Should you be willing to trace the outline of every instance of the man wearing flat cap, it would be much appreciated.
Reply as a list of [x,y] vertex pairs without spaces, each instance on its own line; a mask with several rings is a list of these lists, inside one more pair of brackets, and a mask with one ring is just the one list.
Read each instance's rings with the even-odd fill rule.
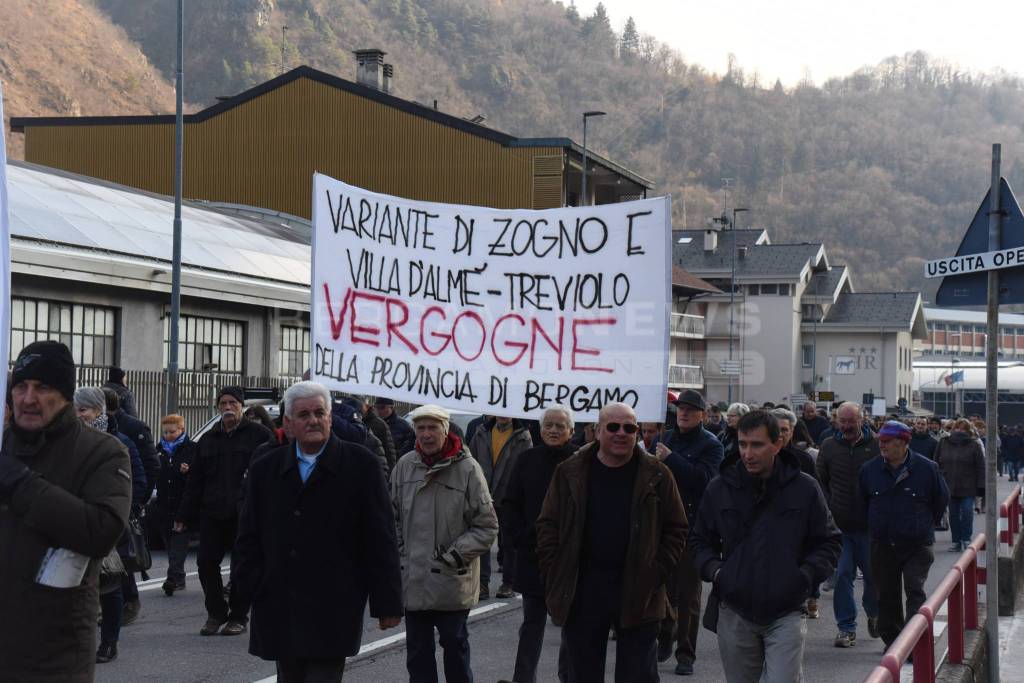
[[[676,402],[676,428],[667,434],[663,443],[657,444],[655,454],[673,473],[690,524],[694,525],[701,500],[708,483],[717,475],[724,456],[723,446],[719,439],[705,428],[706,404],[700,393],[692,390],[682,391]],[[659,661],[667,661],[673,654],[673,639],[675,643],[674,654],[677,662],[675,671],[676,675],[692,675],[696,655],[696,642],[700,621],[702,582],[689,554],[685,550],[668,585],[668,597],[673,608],[663,622],[659,635]]]
[[[226,553],[233,548],[238,529],[239,509],[244,480],[254,451],[273,437],[269,430],[257,422],[243,419],[244,389],[235,385],[222,388],[217,399],[217,409],[220,414],[220,421],[199,439],[197,456],[191,465],[185,491],[174,525],[174,532],[182,533],[198,524],[199,542],[197,561],[199,577],[203,589],[208,617],[199,635],[240,635],[247,630],[249,604],[244,592],[238,590],[236,583],[232,580],[229,599],[225,601],[220,565]],[[232,570],[236,563],[232,556]]]
[[498,533],[498,522],[489,491],[480,466],[456,435],[449,433],[449,412],[438,405],[424,405],[411,413],[416,438],[414,448],[400,458],[391,476],[391,490],[402,570],[403,595],[406,612],[407,662],[410,683],[435,683],[438,679],[435,661],[434,632],[436,628],[444,653],[444,678],[447,683],[469,683],[473,680],[467,625],[468,611],[478,603],[480,584],[480,556],[489,551]]
[[[859,489],[871,540],[870,559],[872,572],[878,592],[878,629],[886,647],[890,646],[904,626],[904,615],[913,617],[926,599],[924,585],[934,558],[934,528],[940,521],[949,500],[949,490],[935,463],[927,458],[908,449],[913,434],[911,428],[898,421],[892,420],[885,423],[879,431],[878,438],[881,455],[864,464],[859,475]],[[906,594],[906,612],[902,611],[904,590]]]
[[11,424],[4,434],[0,468],[0,590],[0,678],[6,681],[54,681],[84,683],[93,681],[96,653],[95,635],[98,604],[98,579],[100,560],[110,552],[126,528],[132,490],[131,467],[125,447],[111,435],[90,428],[77,418],[72,402],[76,382],[74,362],[68,347],[53,340],[29,344],[17,357],[10,379]]

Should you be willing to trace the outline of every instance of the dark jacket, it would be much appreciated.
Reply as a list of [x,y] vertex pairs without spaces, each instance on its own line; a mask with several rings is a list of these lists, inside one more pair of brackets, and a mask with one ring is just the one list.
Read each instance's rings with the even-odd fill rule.
[[[619,625],[623,629],[657,622],[664,618],[667,604],[665,586],[685,547],[688,527],[686,515],[671,470],[636,446],[633,457],[639,459],[633,494],[630,534],[623,571]],[[595,442],[585,447],[556,468],[536,524],[537,541],[536,552],[541,573],[545,580],[545,595],[548,611],[556,625],[564,626],[569,616],[575,595],[587,523],[587,482],[590,465],[597,456],[599,445]]]
[[393,412],[388,418],[382,418],[388,426],[393,438],[396,454],[400,457],[406,453],[413,450],[415,445],[415,433],[412,427],[401,417],[397,413]]
[[820,415],[815,415],[815,417],[809,420],[802,416],[799,419],[807,429],[808,433],[815,444],[819,444],[823,442],[823,434],[827,431],[831,429],[831,424],[829,420]]
[[914,430],[909,446],[910,450],[931,460],[935,460],[935,451],[938,445],[938,440],[927,432],[922,434]]
[[520,420],[512,420],[511,427],[512,433],[503,446],[496,461],[492,452],[492,431],[496,422],[493,417],[476,429],[472,442],[468,444],[470,452],[480,465],[488,485],[496,508],[502,507],[507,487],[507,483],[520,455],[533,446],[532,439],[526,426]]
[[784,458],[778,458],[771,477],[760,494],[756,493],[756,482],[739,462],[712,482],[705,493],[689,543],[690,552],[702,579],[714,582],[721,601],[746,620],[765,625],[785,615],[799,610],[815,586],[833,573],[841,550],[841,535],[834,523],[821,490],[814,480]]
[[717,423],[713,423],[709,421],[704,424],[704,428],[713,435],[717,438],[719,434],[723,431],[725,423],[725,419],[724,418]]
[[882,457],[875,458],[862,467],[859,480],[862,503],[871,538],[881,543],[902,546],[932,545],[935,539],[934,529],[940,522],[949,501],[949,491],[934,462],[912,451],[908,451],[907,459],[899,469],[893,470]]
[[172,516],[178,511],[184,495],[187,479],[187,474],[181,472],[181,464],[187,464],[190,468],[198,453],[198,444],[187,437],[177,448],[172,456],[162,445],[158,447],[161,466],[156,486],[157,504],[164,512]]
[[840,433],[825,440],[821,445],[816,463],[818,479],[836,523],[843,532],[850,533],[864,531],[868,528],[860,510],[858,487],[860,469],[867,462],[880,455],[877,439],[871,431],[864,427],[860,439],[852,445],[845,440]]
[[258,446],[273,438],[271,432],[256,422],[243,419],[230,434],[225,431],[220,421],[202,436],[198,444],[198,452],[191,466],[182,502],[175,520],[193,526],[201,515],[224,520],[236,518],[239,512],[239,502],[242,496],[242,484],[253,454]]
[[979,440],[962,432],[953,432],[939,442],[936,452],[935,461],[949,489],[950,496],[955,498],[980,496],[984,494],[986,479],[984,448]]
[[332,432],[340,440],[360,445],[364,443],[368,430],[362,420],[361,411],[361,406],[354,406],[341,401],[333,401],[331,410]]
[[724,449],[722,444],[712,433],[700,426],[686,433],[676,429],[665,434],[664,443],[673,452],[663,461],[673,475],[685,508],[688,520],[692,524],[699,508],[701,498],[709,482],[718,475],[720,465],[724,456]]
[[138,414],[133,393],[124,385],[118,382],[109,381],[102,385],[102,388],[108,388],[114,391],[118,396],[120,409],[124,411],[132,417],[138,418]]
[[571,456],[576,449],[569,443],[560,448],[552,448],[542,443],[522,453],[508,483],[503,513],[508,539],[516,549],[516,568],[513,586],[516,591],[534,597],[544,597],[544,583],[540,573],[536,555],[536,521],[540,513],[542,505],[556,467]]
[[394,440],[390,430],[386,422],[374,413],[372,409],[366,412],[363,417],[363,421],[369,431],[380,440],[383,450],[387,465],[387,472],[389,473],[393,470],[397,460],[398,454],[396,451]]
[[724,451],[724,459],[730,462],[736,461],[739,457],[738,434],[736,429],[726,425],[717,437],[721,441]]
[[367,599],[373,618],[403,615],[401,578],[395,527],[389,496],[376,457],[363,447],[331,438],[305,483],[300,480],[295,445],[280,446],[253,463],[248,474],[246,500],[240,520],[236,549],[238,559],[235,576],[241,590],[253,600],[249,652],[265,659],[338,659],[355,655],[359,651]]
[[1024,436],[1017,434],[1010,434],[1002,439],[1002,453],[1003,459],[1007,462],[1020,462],[1024,461]]
[[147,480],[147,492],[144,500],[138,501],[142,506],[146,503],[155,486],[160,465],[151,431],[147,425],[140,420],[128,414],[122,407],[114,416],[108,415],[108,419],[115,430],[124,434],[135,443],[143,462]]
[[131,466],[126,448],[114,437],[83,425],[69,404],[41,434],[27,434],[14,426],[5,431],[2,457],[16,457],[41,476],[25,481],[10,500],[0,505],[0,616],[0,679],[14,683],[92,683],[95,662],[99,559],[91,561],[80,586],[60,589],[37,586],[35,579],[48,547],[61,547],[94,558],[103,558],[113,548],[127,525],[131,493]]
[[129,454],[132,480],[132,490],[131,505],[133,510],[140,508],[145,503],[149,489],[144,466],[138,450],[130,439],[125,435],[108,427],[108,433],[118,439],[125,447]]
[[780,456],[784,459],[788,459],[790,463],[798,467],[800,471],[812,477],[817,481],[817,474],[815,461],[807,450],[798,446],[791,441],[790,444],[780,451]]

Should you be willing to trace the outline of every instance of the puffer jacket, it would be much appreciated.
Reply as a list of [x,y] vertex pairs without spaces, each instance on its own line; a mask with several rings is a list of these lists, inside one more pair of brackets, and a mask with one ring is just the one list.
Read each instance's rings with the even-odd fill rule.
[[[401,457],[391,475],[391,499],[394,512],[402,569],[404,605],[407,611],[425,610],[456,611],[471,608],[478,603],[480,576],[479,557],[490,549],[497,536],[498,522],[488,487],[478,464],[464,447],[459,454],[428,467],[415,449]],[[468,564],[463,569],[451,568],[434,557],[438,548],[456,550]]]
[[[667,604],[665,586],[681,556],[686,543],[688,522],[672,471],[637,445],[633,451],[638,463],[633,492],[630,532],[623,572],[619,625],[624,629],[660,621],[665,615]],[[588,471],[598,452],[599,444],[595,442],[586,446],[556,468],[536,524],[536,555],[545,583],[545,597],[548,611],[556,625],[564,626],[569,616],[576,593],[580,562],[584,552],[587,517]]]
[[864,426],[860,439],[852,445],[839,433],[823,441],[816,462],[816,468],[819,482],[837,526],[845,533],[863,532],[867,530],[867,523],[861,512],[858,491],[859,474],[862,466],[873,458],[881,456],[877,439],[871,430]]
[[532,438],[527,427],[518,420],[513,420],[511,428],[513,432],[502,448],[495,463],[490,433],[495,424],[495,419],[489,419],[477,429],[469,446],[470,452],[480,465],[491,492],[496,507],[500,508],[505,498],[511,474],[520,455],[532,447]]
[[955,431],[947,437],[941,439],[937,448],[935,461],[949,489],[950,496],[956,498],[980,496],[984,494],[986,478],[984,450],[980,441],[965,433]]
[[[95,663],[99,561],[111,550],[124,531],[128,519],[132,486],[130,461],[125,447],[114,437],[83,425],[69,404],[42,433],[28,434],[13,426],[4,433],[3,457],[16,457],[40,476],[23,483],[10,500],[0,503],[0,546],[4,555],[0,565],[0,678],[6,683],[92,683]],[[64,548],[93,558],[79,586],[61,589],[38,585],[35,579],[45,553],[50,546]]]

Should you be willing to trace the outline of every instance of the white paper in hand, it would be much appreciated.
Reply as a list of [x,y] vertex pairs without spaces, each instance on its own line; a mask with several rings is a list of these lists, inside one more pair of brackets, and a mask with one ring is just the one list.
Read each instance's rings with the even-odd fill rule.
[[87,569],[90,558],[84,555],[62,548],[49,548],[44,556],[35,581],[39,584],[55,588],[71,588],[80,585]]

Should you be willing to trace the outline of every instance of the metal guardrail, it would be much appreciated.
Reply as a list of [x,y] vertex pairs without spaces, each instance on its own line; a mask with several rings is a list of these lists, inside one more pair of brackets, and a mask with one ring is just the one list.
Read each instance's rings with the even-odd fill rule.
[[699,365],[686,365],[670,364],[668,382],[670,386],[675,385],[681,385],[697,387],[702,387],[704,383],[703,367]]
[[1018,485],[1000,505],[998,525],[1000,544],[1000,555],[1012,555],[1013,547],[1017,536],[1020,532],[1022,509],[1021,505],[1022,487]]
[[674,334],[698,338],[703,338],[705,335],[705,317],[696,315],[672,313],[670,334]]
[[934,626],[935,618],[943,604],[947,603],[948,661],[954,664],[963,663],[966,631],[978,629],[978,584],[984,582],[984,574],[977,565],[979,554],[985,549],[986,539],[984,534],[978,534],[916,614],[911,617],[897,638],[884,654],[880,663],[865,680],[865,683],[900,683],[900,671],[908,658],[913,657],[913,683],[934,683],[936,679]]

